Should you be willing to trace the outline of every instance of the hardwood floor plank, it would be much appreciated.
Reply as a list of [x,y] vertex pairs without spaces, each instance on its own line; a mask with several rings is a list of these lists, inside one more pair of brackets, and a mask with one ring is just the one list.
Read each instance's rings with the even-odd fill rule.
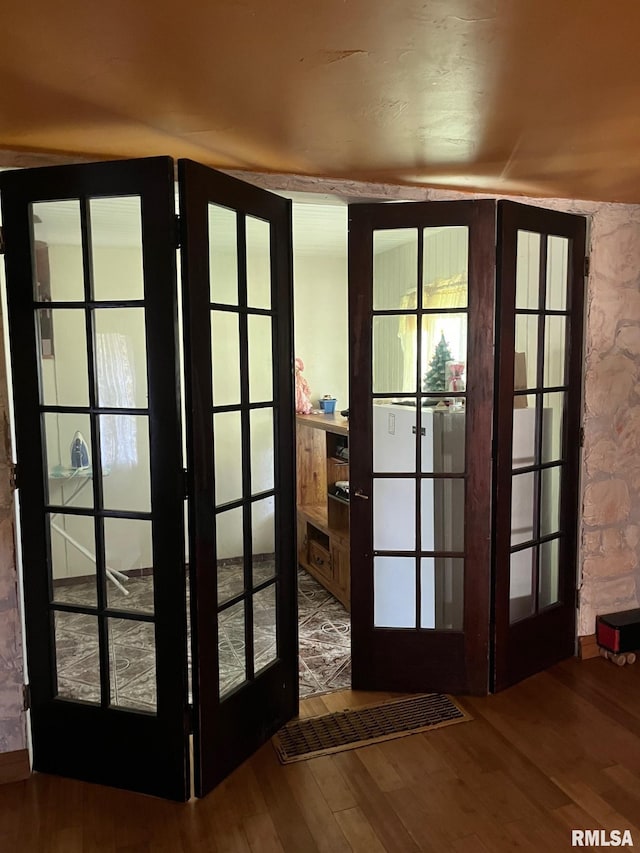
[[300,700],[299,717],[302,718],[314,716],[319,716],[328,713],[329,711],[321,696],[313,696]]
[[616,784],[601,794],[601,798],[613,808],[617,814],[620,814],[628,827],[640,827],[640,803],[638,799],[634,794],[623,787]]
[[421,814],[421,823],[429,828],[429,836],[444,840],[448,844],[455,839],[472,834],[478,829],[478,824],[474,820],[475,812],[472,794],[464,789],[464,784],[458,779],[443,781],[434,776],[429,776],[424,778],[421,784],[403,792],[390,792],[388,796],[405,825],[409,828],[413,836],[417,841],[420,824],[410,823],[411,818],[407,810],[410,803],[412,811]]
[[222,814],[211,816],[210,824],[212,835],[215,840],[215,849],[220,853],[251,853],[251,851],[244,826],[236,820]]
[[640,832],[637,825],[629,821],[622,815],[608,802],[581,781],[558,780],[558,784],[562,786],[576,804],[580,806],[589,816],[596,819],[602,827],[608,830],[617,829],[631,829],[632,833],[640,838]]
[[215,850],[219,853],[250,853],[250,848],[243,824],[243,816],[233,793],[233,775],[204,799],[186,805],[191,810],[199,811],[198,806],[200,802],[208,802],[208,808],[204,812],[203,826],[201,828],[202,835],[209,838],[215,845]]
[[620,667],[599,657],[582,663],[578,669],[573,660],[562,662],[548,671],[551,676],[563,682],[578,694],[582,696],[621,723],[637,733],[640,722],[640,708],[634,698],[637,694],[640,677],[640,667],[635,665]]
[[567,830],[578,829],[597,829],[604,828],[598,821],[581,807],[572,802],[567,805],[562,806],[553,811],[553,816],[557,819],[558,823],[564,826]]
[[525,819],[538,810],[524,791],[527,787],[528,778],[524,777],[519,784],[514,784],[513,780],[500,770],[495,770],[483,774],[478,783],[472,786],[472,790],[484,807],[484,812],[492,817],[496,821],[505,823]]
[[269,814],[256,814],[250,817],[247,817],[244,821],[245,830],[252,853],[284,853],[284,849],[281,843]]
[[217,853],[218,849],[215,840],[215,835],[212,830],[208,815],[204,810],[197,808],[196,801],[187,804],[184,808],[180,804],[176,804],[175,815],[180,839],[180,843],[177,849],[182,853]]
[[516,844],[518,850],[529,851],[533,853],[540,853],[540,851],[561,851],[567,847],[571,850],[571,833],[563,828],[528,818],[522,818],[505,824],[506,831]]
[[477,835],[471,835],[454,841],[451,846],[452,853],[490,853],[489,849],[481,840]]
[[530,758],[519,750],[515,750],[502,733],[491,726],[481,715],[473,721],[474,728],[458,727],[455,732],[451,729],[442,730],[442,745],[443,757],[446,762],[455,768],[458,774],[469,782],[474,779],[480,780],[481,785],[483,768],[487,770],[492,769],[501,771],[516,785],[520,784],[523,778],[527,779],[527,797],[541,809],[553,809],[570,802],[566,794],[549,780]]
[[46,850],[52,853],[82,853],[83,849],[82,829],[78,826],[74,827],[68,827],[58,830],[49,840]]
[[404,737],[388,741],[379,745],[382,751],[405,785],[419,782],[425,775],[436,774],[442,779],[450,778],[451,770],[440,747],[440,734],[447,730],[441,729],[436,732],[429,732],[408,737]]
[[633,796],[640,801],[640,776],[622,765],[613,765],[603,771],[605,775],[611,779],[617,784]]
[[344,810],[336,814],[336,818],[346,839],[355,853],[386,853],[389,848],[383,845],[363,813],[358,807]]
[[368,746],[357,750],[357,756],[367,770],[370,776],[376,780],[377,787],[382,791],[388,791],[404,787],[404,782],[391,762],[385,756],[386,751],[381,748],[385,744]]
[[397,693],[390,693],[375,691],[366,691],[342,690],[329,694],[325,694],[322,698],[328,712],[341,711],[350,708],[356,708],[365,705],[371,705],[384,702],[394,698],[401,698],[407,694]]
[[473,706],[496,728],[502,731],[510,744],[526,755],[531,749],[531,744],[536,742],[535,763],[546,775],[551,776],[562,767],[569,771],[576,763],[586,757],[593,766],[603,768],[615,763],[625,763],[635,770],[640,768],[640,753],[637,749],[638,738],[622,725],[614,722],[595,706],[549,674],[543,673],[527,680],[518,686],[517,692],[510,690],[484,700],[472,700]]
[[254,769],[250,763],[244,763],[226,780],[228,796],[233,802],[236,813],[241,817],[247,817],[259,814],[265,814],[268,810]]
[[416,853],[419,849],[407,831],[374,779],[359,759],[357,750],[339,753],[332,757],[341,769],[356,798],[358,806],[387,850],[399,853]]
[[290,765],[285,768],[287,780],[311,833],[321,853],[348,853],[351,849],[344,836],[311,770],[305,761]]
[[336,764],[332,756],[321,756],[305,762],[313,775],[321,791],[324,798],[332,812],[356,807],[356,799],[351,789],[347,783],[340,769]]
[[255,770],[266,805],[285,851],[299,851],[299,853],[318,853],[318,848],[288,783],[283,767],[279,763],[272,745],[268,742],[251,758],[251,763]]
[[389,792],[387,797],[398,817],[420,851],[424,853],[439,853],[450,850],[453,839],[448,831],[447,820],[440,817],[437,804],[433,801],[431,810],[427,809],[424,797],[419,797],[414,789],[402,789]]

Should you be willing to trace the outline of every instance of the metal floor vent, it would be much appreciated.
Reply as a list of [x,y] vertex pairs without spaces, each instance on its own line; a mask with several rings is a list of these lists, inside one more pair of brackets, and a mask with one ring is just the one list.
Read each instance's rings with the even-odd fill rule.
[[426,694],[388,701],[380,704],[291,721],[273,737],[272,742],[281,762],[286,764],[330,753],[351,749],[472,719],[468,713],[455,704],[451,698],[442,694]]

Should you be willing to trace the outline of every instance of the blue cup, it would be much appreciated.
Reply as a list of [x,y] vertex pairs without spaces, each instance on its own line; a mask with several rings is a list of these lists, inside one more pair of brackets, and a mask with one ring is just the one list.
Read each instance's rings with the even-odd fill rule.
[[320,407],[325,414],[331,414],[335,413],[336,398],[329,399],[323,399],[319,400]]

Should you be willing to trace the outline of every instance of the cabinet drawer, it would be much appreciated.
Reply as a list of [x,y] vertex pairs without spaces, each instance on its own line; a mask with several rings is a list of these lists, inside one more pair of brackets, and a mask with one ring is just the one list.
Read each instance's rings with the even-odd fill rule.
[[313,540],[309,540],[308,547],[308,555],[310,565],[319,572],[330,579],[332,574],[331,565],[331,559],[329,551],[324,548],[317,542]]

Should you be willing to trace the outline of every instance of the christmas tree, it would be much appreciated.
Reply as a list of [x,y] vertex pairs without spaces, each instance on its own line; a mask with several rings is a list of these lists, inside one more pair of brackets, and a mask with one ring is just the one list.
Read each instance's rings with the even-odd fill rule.
[[430,363],[430,368],[425,377],[423,383],[423,392],[443,392],[447,390],[447,381],[446,368],[447,362],[452,360],[452,356],[447,342],[442,332],[441,337],[436,347],[433,358]]

